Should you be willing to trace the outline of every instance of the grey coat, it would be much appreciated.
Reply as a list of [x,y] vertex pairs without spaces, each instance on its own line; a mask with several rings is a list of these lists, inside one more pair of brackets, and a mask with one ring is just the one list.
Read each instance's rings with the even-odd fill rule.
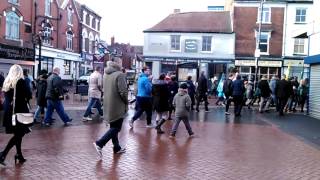
[[173,103],[174,108],[175,106],[175,116],[178,117],[188,117],[191,105],[191,99],[187,92],[187,90],[179,89],[178,93],[174,96]]
[[120,65],[119,67],[116,63],[110,62],[107,64],[109,65],[105,70],[105,71],[103,79],[104,88],[103,86],[104,94],[104,103],[103,107],[104,113],[104,118],[108,123],[114,122],[122,118],[126,115],[128,108],[128,92],[126,80],[126,76],[125,74],[121,72]]

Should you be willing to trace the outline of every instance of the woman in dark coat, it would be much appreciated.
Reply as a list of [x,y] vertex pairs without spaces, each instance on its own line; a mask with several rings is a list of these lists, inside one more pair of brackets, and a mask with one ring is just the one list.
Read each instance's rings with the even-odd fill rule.
[[23,163],[27,160],[22,155],[21,147],[22,139],[24,135],[30,132],[30,130],[28,126],[20,123],[16,121],[16,125],[13,127],[12,120],[13,109],[13,105],[14,87],[16,90],[15,113],[29,113],[28,102],[32,96],[31,92],[28,89],[28,87],[23,77],[23,71],[20,65],[14,65],[10,68],[9,73],[4,82],[2,90],[3,90],[5,99],[4,104],[4,120],[3,124],[6,130],[6,134],[15,134],[9,141],[5,148],[0,154],[0,164],[5,165],[5,159],[8,153],[14,145],[16,148],[17,152],[15,156],[15,164],[17,160],[21,163]]
[[169,93],[169,115],[168,120],[171,120],[172,111],[174,111],[174,108],[172,104],[174,96],[178,93],[179,85],[177,81],[177,80],[176,76],[171,76],[171,81],[169,81],[168,86],[170,95]]
[[38,106],[36,111],[34,115],[34,123],[37,123],[40,115],[41,113],[44,114],[44,111],[46,107],[46,99],[45,94],[46,96],[47,82],[47,72],[46,70],[42,70],[40,74],[41,74],[37,80],[37,84],[36,89],[37,89],[36,93],[37,103]]
[[155,80],[152,87],[153,103],[154,110],[155,110],[157,114],[156,121],[158,122],[156,128],[157,132],[160,134],[165,133],[161,130],[161,126],[165,121],[166,120],[169,108],[169,91],[168,86],[165,80],[165,75],[163,74],[161,74],[159,78],[159,80]]

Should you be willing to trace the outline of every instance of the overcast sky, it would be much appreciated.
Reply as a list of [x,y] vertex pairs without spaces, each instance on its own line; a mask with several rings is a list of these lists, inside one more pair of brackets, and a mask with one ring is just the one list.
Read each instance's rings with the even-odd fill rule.
[[114,35],[116,42],[125,43],[129,43],[133,45],[143,45],[143,30],[150,28],[155,25],[170,14],[175,9],[181,9],[182,12],[195,11],[206,11],[208,6],[217,5],[224,5],[224,0],[111,0],[78,0],[79,3],[85,4],[90,8],[96,12],[102,17],[101,30],[101,39],[106,40],[109,45],[110,39]]

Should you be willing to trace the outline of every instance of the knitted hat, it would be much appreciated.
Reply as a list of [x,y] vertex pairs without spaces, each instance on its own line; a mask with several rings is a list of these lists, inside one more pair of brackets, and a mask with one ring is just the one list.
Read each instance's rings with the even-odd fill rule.
[[188,87],[189,86],[185,83],[184,83],[180,85],[180,88],[183,89],[187,89]]

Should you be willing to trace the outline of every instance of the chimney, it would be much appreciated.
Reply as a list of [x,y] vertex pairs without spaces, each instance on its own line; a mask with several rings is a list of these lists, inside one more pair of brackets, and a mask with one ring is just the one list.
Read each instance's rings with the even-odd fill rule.
[[115,40],[114,36],[112,37],[111,38],[111,46],[114,46],[115,42]]
[[174,9],[174,14],[179,13],[180,13],[180,9]]

